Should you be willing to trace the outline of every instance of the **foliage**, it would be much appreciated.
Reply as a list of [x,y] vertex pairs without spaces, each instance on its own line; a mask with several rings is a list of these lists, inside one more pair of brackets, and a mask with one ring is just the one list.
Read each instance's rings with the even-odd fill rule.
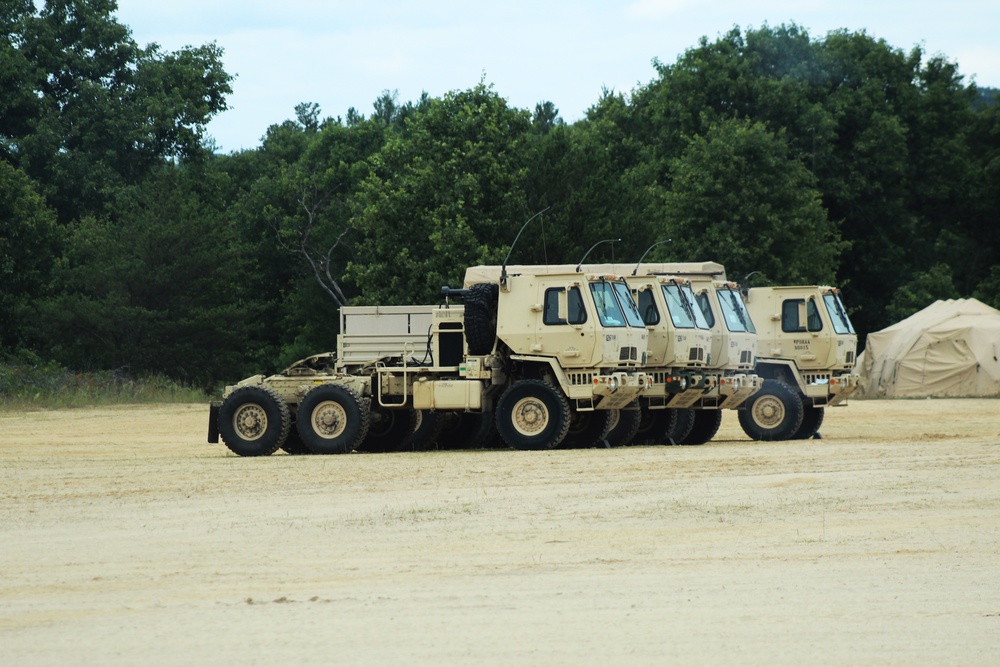
[[28,177],[0,158],[0,281],[4,287],[0,291],[0,322],[6,323],[0,331],[0,348],[17,346],[22,342],[21,335],[26,321],[31,318],[31,302],[44,293],[50,274],[50,259],[57,246],[59,234],[53,213]]
[[500,263],[515,234],[514,221],[528,218],[524,190],[525,167],[522,147],[531,125],[528,113],[509,108],[504,100],[483,83],[470,90],[448,93],[442,100],[433,100],[388,135],[384,146],[372,159],[372,172],[361,185],[356,210],[360,235],[355,256],[347,267],[348,278],[365,287],[361,300],[367,303],[381,304],[434,301],[443,285],[461,284],[465,266],[481,263]]
[[136,378],[119,370],[105,370],[89,373],[73,372],[54,362],[46,362],[27,352],[23,352],[11,358],[0,360],[0,410],[24,410],[29,409],[79,407],[97,405],[114,405],[152,403],[174,403],[203,401],[208,398],[203,391],[183,386],[168,377],[157,375]]
[[[540,102],[531,112],[513,107],[488,83],[403,103],[388,89],[375,100],[368,118],[352,108],[343,118],[324,117],[316,103],[298,104],[293,118],[270,125],[259,148],[225,155],[210,154],[204,125],[225,107],[232,83],[214,43],[164,54],[157,45],[139,46],[116,18],[114,0],[10,0],[0,10],[0,347],[55,361],[5,366],[51,378],[81,377],[99,385],[152,376],[206,388],[256,372],[270,372],[311,353],[335,349],[340,305],[435,302],[442,285],[457,285],[467,265],[511,259],[511,263],[574,263],[599,240],[589,260],[632,263],[658,240],[648,259],[722,261],[734,277],[757,271],[755,281],[839,284],[861,337],[940,298],[973,295],[1000,306],[1000,110],[995,91],[967,84],[956,63],[916,48],[906,52],[864,32],[836,31],[817,39],[795,24],[730,31],[713,40],[703,38],[671,64],[654,61],[653,79],[627,94],[603,91],[582,120],[567,125],[552,102]],[[512,250],[513,240],[528,219],[532,222]],[[58,391],[77,392],[66,379]]]

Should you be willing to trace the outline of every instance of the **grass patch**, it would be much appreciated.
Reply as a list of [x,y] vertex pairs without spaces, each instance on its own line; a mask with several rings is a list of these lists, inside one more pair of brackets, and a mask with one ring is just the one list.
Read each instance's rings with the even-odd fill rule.
[[208,401],[205,391],[185,386],[161,374],[136,378],[123,371],[75,372],[64,368],[53,362],[46,362],[32,356],[20,355],[15,359],[0,360],[0,411],[67,408],[146,403],[186,403]]

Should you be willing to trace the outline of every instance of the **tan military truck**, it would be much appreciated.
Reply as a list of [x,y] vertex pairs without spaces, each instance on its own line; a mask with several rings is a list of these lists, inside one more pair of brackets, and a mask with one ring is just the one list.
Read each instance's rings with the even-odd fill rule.
[[858,377],[852,373],[856,359],[857,336],[841,300],[839,290],[829,286],[780,286],[751,288],[747,291],[745,302],[757,330],[757,356],[755,370],[764,380],[761,390],[748,399],[739,415],[742,428],[751,437],[758,440],[806,439],[817,435],[823,420],[825,407],[842,405],[858,387]]
[[680,440],[682,444],[700,444],[713,438],[720,426],[724,409],[737,409],[762,386],[762,380],[755,372],[757,336],[752,319],[744,304],[737,284],[726,281],[725,268],[714,262],[663,263],[656,269],[690,281],[699,307],[712,332],[711,345],[706,372],[717,374],[716,381],[692,407],[702,409],[689,412],[688,418],[692,423],[690,432]]
[[443,288],[444,304],[369,311],[344,309],[337,354],[315,355],[271,377],[257,375],[225,389],[222,402],[211,405],[209,440],[217,443],[219,435],[232,451],[243,456],[267,455],[286,445],[291,432],[311,453],[345,453],[356,449],[385,450],[415,430],[417,417],[438,411],[481,414],[480,425],[493,414],[497,430],[507,444],[517,449],[548,449],[570,440],[576,446],[594,445],[608,433],[614,413],[634,403],[648,386],[642,368],[647,352],[647,333],[623,278],[611,275],[504,270],[493,278],[472,281],[467,289]]
[[[688,281],[667,276],[641,275],[624,275],[648,333],[648,352],[645,365],[648,386],[637,403],[611,415],[611,426],[603,441],[609,446],[632,444],[664,444],[677,443],[689,433],[693,419],[689,419],[687,408],[699,402],[706,391],[715,386],[716,376],[704,372],[711,343],[711,334],[699,311]],[[528,270],[540,273],[569,274],[576,272],[600,275],[621,275],[627,267],[619,264],[583,264],[579,265],[519,266],[508,267],[509,272]],[[468,269],[465,284],[470,285],[480,280],[495,280],[501,274],[502,266],[481,266]]]
[[648,309],[652,293],[646,284],[652,278],[664,284],[683,285],[686,300],[694,305],[691,309],[700,330],[709,329],[710,335],[699,337],[699,344],[708,344],[703,353],[691,350],[691,364],[696,355],[701,356],[699,367],[700,380],[690,386],[696,390],[674,398],[667,403],[674,410],[646,415],[645,421],[658,420],[669,423],[665,439],[661,428],[653,428],[654,437],[639,435],[639,442],[669,442],[689,445],[702,444],[715,436],[721,424],[723,409],[736,409],[761,386],[761,380],[754,372],[756,336],[751,319],[734,284],[725,282],[725,267],[715,262],[638,263],[627,276],[635,296],[641,300],[640,311],[650,328],[650,363],[647,371],[653,379],[653,388],[645,394],[644,401],[653,404],[652,398],[659,384],[654,366],[675,370],[686,362],[683,358],[658,359],[655,350],[666,345],[664,341],[653,334],[652,330],[666,328],[666,336],[684,336],[684,324],[673,317],[676,307],[670,309],[672,318],[659,318],[657,309]]

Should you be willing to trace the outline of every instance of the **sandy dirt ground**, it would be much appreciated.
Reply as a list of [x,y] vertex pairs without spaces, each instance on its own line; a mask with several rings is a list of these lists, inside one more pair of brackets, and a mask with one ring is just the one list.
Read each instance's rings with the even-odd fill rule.
[[0,414],[0,659],[3,665],[665,665],[995,665],[1000,658],[1000,400],[859,401],[828,411],[822,440],[758,444],[744,437],[733,412],[727,414],[717,440],[699,447],[654,447],[552,452],[468,451],[247,459],[205,442],[208,406],[160,406]]

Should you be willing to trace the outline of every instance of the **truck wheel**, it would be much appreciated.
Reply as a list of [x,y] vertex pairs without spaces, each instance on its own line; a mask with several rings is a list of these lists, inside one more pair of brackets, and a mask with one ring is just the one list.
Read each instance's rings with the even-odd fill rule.
[[373,404],[370,408],[371,416],[367,435],[357,447],[358,451],[371,452],[390,452],[399,451],[403,442],[415,429],[417,418],[415,410],[404,408],[392,409]]
[[803,404],[796,391],[779,380],[767,379],[760,390],[748,399],[739,411],[739,421],[745,433],[754,440],[772,441],[793,439],[803,420]]
[[489,354],[493,349],[495,343],[497,326],[497,305],[499,286],[491,283],[484,283],[471,286],[465,300],[464,329],[470,355],[482,355]]
[[399,451],[425,451],[431,448],[437,440],[444,425],[441,413],[428,410],[415,410],[416,425],[413,432],[405,438],[400,446]]
[[677,445],[682,444],[685,439],[690,435],[695,423],[695,410],[687,408],[683,409],[675,408],[667,408],[667,411],[672,411],[676,415],[671,428],[668,430],[666,440],[663,444]]
[[521,450],[541,450],[554,448],[564,440],[570,426],[570,409],[568,401],[555,386],[541,380],[520,380],[505,390],[498,401],[495,414],[497,430],[504,441],[513,448]]
[[368,405],[355,390],[342,385],[324,384],[316,387],[308,393],[298,407],[296,421],[300,437],[309,450],[317,454],[342,454],[351,452],[365,437],[368,430],[370,417]]
[[492,436],[494,429],[494,421],[491,413],[485,412],[470,412],[454,413],[450,416],[444,429],[438,439],[439,448],[448,450],[465,449],[482,449],[493,445]]
[[287,405],[274,390],[264,386],[251,386],[237,389],[224,400],[219,410],[218,423],[218,430],[227,447],[236,454],[242,456],[264,456],[272,454],[284,443],[290,428],[290,415]]
[[817,434],[824,420],[824,408],[811,405],[803,404],[803,419],[801,424],[792,439],[808,439]]
[[693,426],[689,434],[678,443],[684,445],[701,445],[711,440],[717,433],[721,425],[722,419],[722,410],[714,409],[706,410],[694,410],[694,421]]
[[579,449],[603,446],[603,442],[612,427],[615,410],[595,410],[583,412],[573,411],[569,431],[559,447],[565,449]]
[[639,429],[631,444],[636,445],[660,445],[668,442],[668,434],[674,426],[677,418],[677,411],[672,409],[663,409],[651,410],[643,406]]
[[634,439],[639,430],[642,419],[642,413],[634,403],[632,408],[614,411],[618,413],[616,419],[613,418],[613,423],[611,429],[605,437],[610,446],[615,447],[623,446],[631,443]]
[[290,455],[303,455],[313,453],[305,445],[298,433],[297,425],[294,421],[291,425],[288,435],[280,448]]

